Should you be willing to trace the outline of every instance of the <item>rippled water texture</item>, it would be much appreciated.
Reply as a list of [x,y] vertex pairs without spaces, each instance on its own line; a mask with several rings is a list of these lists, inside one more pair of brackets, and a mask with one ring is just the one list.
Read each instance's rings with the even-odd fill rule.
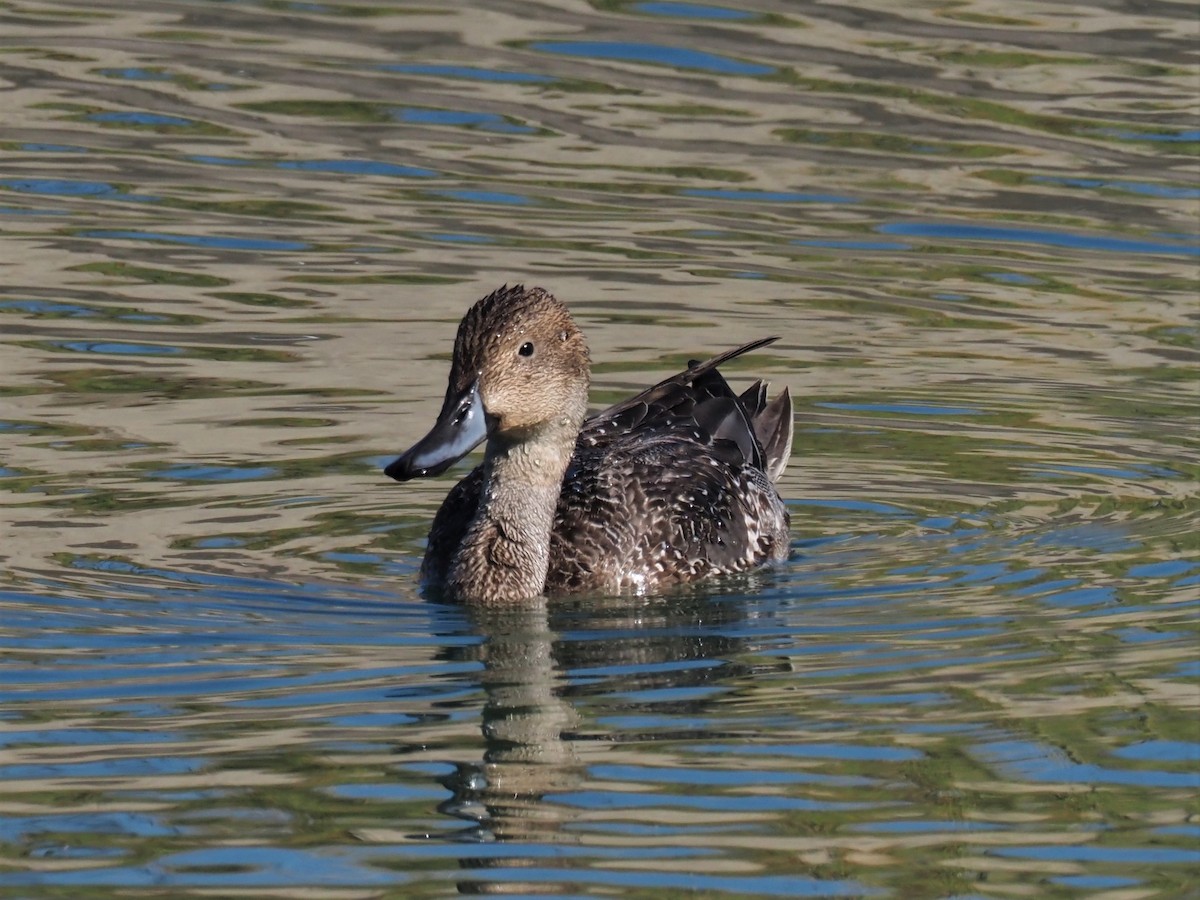
[[[436,897],[463,892],[635,897],[1194,897],[1200,883],[1198,326],[1197,21],[1193,3],[757,3],[742,8],[667,2],[429,4],[12,0],[0,5],[0,884],[4,896]],[[797,396],[797,448],[783,486],[794,516],[793,559],[778,570],[654,601],[587,597],[490,617],[422,600],[414,576],[428,519],[458,471],[426,484],[385,483],[378,466],[426,430],[440,402],[454,326],[470,301],[506,281],[542,284],[571,304],[593,347],[597,406],[732,343],[774,333],[781,341],[730,368],[735,383],[762,373]]]

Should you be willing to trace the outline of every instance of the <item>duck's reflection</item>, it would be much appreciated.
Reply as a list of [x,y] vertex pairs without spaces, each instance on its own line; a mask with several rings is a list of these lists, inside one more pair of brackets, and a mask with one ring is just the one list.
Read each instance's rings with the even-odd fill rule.
[[[595,721],[584,722],[575,704],[590,696],[695,686],[728,678],[737,673],[728,661],[740,641],[720,626],[742,618],[740,603],[712,601],[707,595],[694,594],[657,600],[606,604],[599,601],[532,601],[518,610],[473,610],[469,613],[482,642],[454,653],[483,662],[483,761],[459,764],[442,782],[454,795],[440,807],[442,812],[474,823],[455,837],[490,844],[501,842],[529,844],[530,854],[493,852],[460,858],[463,868],[504,870],[535,866],[559,868],[550,849],[579,841],[569,825],[582,809],[563,798],[587,779],[579,750],[592,741],[650,740],[646,734],[612,733]],[[501,878],[472,880],[459,884],[462,893],[537,893],[561,891],[565,886],[545,880],[527,881],[514,872]],[[713,661],[708,667],[685,664],[700,659]],[[635,700],[626,711],[637,712]]]
[[482,727],[485,749],[481,763],[461,764],[446,786],[455,794],[442,810],[476,822],[472,836],[480,840],[543,840],[560,832],[566,809],[542,802],[546,794],[570,788],[579,782],[581,773],[573,742],[566,736],[577,728],[577,714],[565,695],[563,677],[554,659],[556,635],[551,629],[544,599],[517,610],[472,612],[473,623],[484,641],[472,649],[484,667],[480,680],[485,692]]

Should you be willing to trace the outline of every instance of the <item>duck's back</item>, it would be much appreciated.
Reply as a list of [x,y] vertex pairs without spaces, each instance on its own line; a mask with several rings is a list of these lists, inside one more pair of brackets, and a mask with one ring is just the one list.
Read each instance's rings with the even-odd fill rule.
[[[765,387],[758,382],[740,397],[734,394],[717,371],[716,365],[767,342],[759,340],[699,364],[590,418],[582,429],[563,482],[551,538],[546,593],[588,591],[643,592],[716,575],[743,571],[787,556],[789,537],[788,511],[771,481],[782,472],[792,445],[791,403],[786,391],[767,404]],[[434,520],[422,573],[432,583],[442,581],[477,506],[484,478],[479,466],[453,488]]]

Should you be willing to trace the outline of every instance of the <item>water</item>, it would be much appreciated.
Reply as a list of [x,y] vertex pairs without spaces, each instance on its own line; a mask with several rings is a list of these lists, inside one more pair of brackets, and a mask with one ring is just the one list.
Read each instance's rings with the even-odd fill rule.
[[[1200,884],[1197,380],[1196,18],[1187,4],[1073,6],[651,3],[434,5],[134,2],[8,4],[0,31],[5,87],[0,114],[0,501],[0,893],[15,896],[239,895],[428,897],[475,891],[576,896],[1194,897]],[[454,324],[472,300],[507,280],[542,284],[571,304],[593,347],[596,404],[609,402],[696,357],[769,333],[783,339],[730,368],[736,382],[762,373],[797,396],[797,451],[782,486],[793,510],[794,548],[788,566],[658,600],[582,598],[493,615],[423,601],[414,582],[426,525],[457,471],[432,483],[386,484],[378,467],[426,430],[440,402]]]

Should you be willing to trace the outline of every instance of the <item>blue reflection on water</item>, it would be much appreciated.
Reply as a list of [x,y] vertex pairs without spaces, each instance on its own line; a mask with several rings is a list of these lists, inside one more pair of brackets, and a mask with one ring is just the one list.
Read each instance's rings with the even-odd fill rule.
[[315,848],[296,850],[255,845],[238,847],[217,847],[173,854],[139,866],[119,866],[47,873],[16,873],[6,876],[7,883],[15,885],[35,885],[42,884],[134,887],[193,886],[235,886],[241,889],[258,886],[303,885],[363,885],[404,883],[408,876],[360,864],[342,849]]
[[742,20],[754,18],[756,13],[743,10],[679,2],[655,2],[655,0],[633,4],[632,10],[650,15],[696,19],[729,20]]
[[275,240],[263,238],[226,237],[206,235],[188,235],[171,233],[116,230],[94,230],[79,233],[84,237],[121,240],[142,240],[218,249],[265,251],[298,251],[310,249],[312,245],[302,242]]
[[197,124],[195,120],[183,117],[138,111],[113,111],[89,114],[86,118],[91,121],[130,125],[156,127],[191,127]]
[[1012,272],[991,272],[989,273],[984,273],[984,277],[996,282],[1005,284],[1028,285],[1035,285],[1043,283],[1042,280],[1022,273]]
[[225,536],[215,536],[198,539],[192,545],[198,549],[224,549],[235,548],[245,546],[247,542],[243,539]]
[[1117,599],[1115,588],[1107,586],[1081,588],[1055,593],[1045,594],[1040,598],[1041,602],[1060,607],[1081,607],[1115,603]]
[[986,414],[983,410],[967,407],[941,406],[922,404],[888,403],[817,402],[812,405],[826,408],[870,412],[880,412],[919,415],[936,416],[944,415],[948,416],[961,415],[974,416]]
[[224,157],[212,155],[192,155],[187,158],[191,161],[205,164],[240,167],[241,166],[251,166],[256,165],[254,161],[246,159],[234,157]]
[[1082,474],[1134,480],[1150,478],[1181,478],[1180,473],[1163,467],[1146,464],[1133,464],[1127,467],[1087,465],[1047,464],[1033,464],[1022,467],[1035,472],[1041,471],[1046,478],[1055,473],[1067,475],[1077,475]]
[[53,744],[77,746],[116,744],[152,744],[169,743],[178,740],[176,736],[168,733],[138,730],[73,728],[46,728],[0,732],[0,747],[10,747],[26,744]]
[[1138,564],[1129,568],[1127,576],[1137,578],[1160,578],[1171,577],[1188,573],[1200,566],[1200,561],[1182,560],[1168,560],[1161,562]]
[[334,562],[369,564],[376,565],[384,563],[385,559],[382,555],[375,553],[364,553],[360,552],[356,553],[332,551],[326,551],[321,554],[321,558]]
[[423,167],[395,164],[366,159],[261,160],[211,155],[191,155],[187,159],[201,164],[234,167],[250,167],[268,165],[284,169],[350,175],[420,178],[441,177],[441,172]]
[[16,310],[33,314],[48,314],[76,318],[96,317],[100,314],[94,309],[74,304],[31,299],[29,300],[15,300],[0,302],[0,310]]
[[53,179],[26,179],[8,178],[0,180],[0,186],[16,192],[50,196],[96,196],[104,198],[140,202],[153,202],[158,200],[156,196],[127,193],[108,183],[102,182]]
[[988,853],[1005,857],[1057,861],[1158,864],[1200,864],[1200,850],[1193,850],[1159,847],[1134,848],[1104,845],[1052,845],[1048,846],[1020,846],[989,849]]
[[1183,637],[1185,633],[1178,631],[1162,631],[1136,627],[1130,627],[1115,630],[1111,632],[1121,640],[1127,643],[1155,643],[1165,641],[1176,641]]
[[1174,244],[1097,235],[1086,235],[1037,229],[974,225],[962,223],[942,224],[911,222],[896,222],[876,226],[876,230],[885,234],[919,237],[1035,244],[1042,246],[1127,253],[1200,256],[1200,245]]
[[13,842],[41,834],[78,833],[100,835],[127,835],[139,837],[157,837],[178,834],[179,829],[163,825],[158,819],[143,813],[115,812],[105,812],[26,816],[0,818],[0,841]]
[[880,502],[840,499],[798,499],[786,501],[789,507],[816,507],[838,509],[860,512],[867,512],[885,515],[910,517],[914,514],[908,510],[888,504]]
[[57,341],[51,343],[61,348],[75,352],[96,353],[102,354],[151,356],[162,355],[177,355],[183,352],[180,348],[161,345],[92,341]]
[[205,466],[184,465],[145,473],[146,477],[159,478],[184,481],[227,482],[258,480],[274,477],[278,474],[278,469],[268,466],[253,467]]
[[1130,769],[1115,769],[1088,763],[1078,763],[1071,759],[1059,748],[1028,740],[1007,740],[976,745],[971,752],[1009,778],[1017,778],[1039,783],[1112,784],[1183,789],[1200,789],[1200,772],[1185,773]]
[[1200,661],[1190,661],[1178,665],[1170,673],[1172,677],[1183,678],[1191,678],[1200,677]]
[[1172,199],[1200,199],[1200,188],[1183,187],[1136,182],[1050,176],[1036,176],[1030,180],[1034,182],[1060,184],[1064,186],[1088,189],[1105,189],[1122,191],[1130,193]]
[[644,63],[723,74],[755,76],[770,74],[775,71],[774,67],[753,63],[749,63],[701,51],[684,48],[644,43],[586,41],[543,41],[530,44],[530,50],[585,58]]
[[434,170],[420,167],[400,165],[364,159],[333,159],[323,160],[283,161],[275,163],[278,168],[344,174],[424,178],[438,177],[440,173]]
[[781,203],[825,203],[850,204],[860,202],[855,198],[842,195],[807,192],[773,191],[738,189],[686,189],[679,192],[683,196],[744,201],[776,202]]
[[446,190],[442,191],[432,192],[437,196],[474,203],[509,205],[529,205],[535,203],[533,199],[525,195],[495,191],[473,190]]
[[[1057,547],[1074,548],[1113,552],[1135,549],[1138,545],[1131,539],[1126,526],[1101,523],[1083,525],[1071,525],[1052,529],[1033,537],[1033,543],[1040,547]],[[1070,586],[1080,583],[1080,579],[1069,578],[1043,585],[1046,589]],[[1013,592],[1019,596],[1025,594],[1021,589]]]
[[139,81],[173,81],[173,76],[168,73],[137,67],[126,67],[124,68],[107,68],[101,69],[97,72],[105,77]]
[[1185,130],[1177,132],[1145,132],[1129,130],[1107,129],[1099,129],[1097,133],[1107,136],[1132,141],[1169,142],[1187,143],[1200,141],[1200,130]]
[[852,896],[878,896],[881,892],[851,880],[825,880],[803,876],[694,874],[644,870],[628,871],[595,868],[583,869],[578,867],[553,869],[516,867],[511,869],[489,868],[479,873],[477,877],[488,882],[548,882],[556,888],[564,883],[613,887],[628,887],[643,891],[672,891],[684,893],[731,893],[738,896],[821,897]]
[[1121,758],[1146,761],[1178,763],[1200,764],[1200,743],[1181,741],[1152,739],[1124,747],[1114,751],[1114,755]]
[[536,128],[512,122],[499,114],[437,109],[417,108],[402,108],[393,111],[393,115],[397,120],[405,123],[453,126],[477,128],[481,130],[505,133],[522,134],[536,133]]
[[501,83],[548,83],[558,80],[551,76],[535,73],[501,71],[467,66],[435,64],[386,64],[376,67],[383,71],[423,75],[431,75]]
[[64,153],[85,153],[89,152],[88,148],[76,145],[71,145],[52,143],[36,143],[25,143],[19,146],[21,150],[31,152]]

